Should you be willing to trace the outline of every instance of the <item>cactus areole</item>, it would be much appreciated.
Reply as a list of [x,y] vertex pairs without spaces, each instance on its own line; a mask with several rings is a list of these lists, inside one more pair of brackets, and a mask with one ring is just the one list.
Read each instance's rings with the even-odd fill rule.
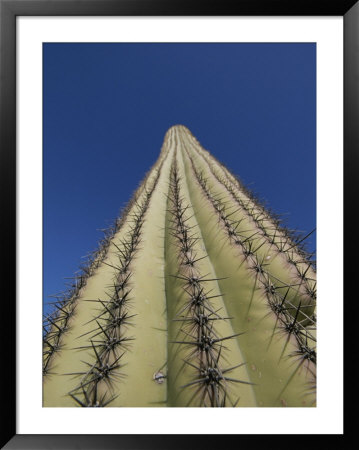
[[316,405],[316,274],[313,265],[302,247],[223,165],[204,149],[185,126],[177,125],[168,130],[158,159],[137,190],[120,218],[106,235],[68,294],[55,303],[53,313],[44,319],[43,370],[43,405],[50,407],[247,407],[311,407]]

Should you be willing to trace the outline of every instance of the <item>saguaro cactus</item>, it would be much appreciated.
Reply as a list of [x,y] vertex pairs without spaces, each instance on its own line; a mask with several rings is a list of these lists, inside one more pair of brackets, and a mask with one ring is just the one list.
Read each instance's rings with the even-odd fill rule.
[[178,125],[168,130],[159,158],[138,189],[121,217],[107,235],[67,295],[54,303],[54,312],[44,322],[43,390],[44,406],[104,407],[127,406],[210,406],[214,407],[233,406],[314,406],[316,397],[316,337],[315,333],[316,275],[312,264],[301,246],[243,186],[232,174],[202,147],[186,127]]

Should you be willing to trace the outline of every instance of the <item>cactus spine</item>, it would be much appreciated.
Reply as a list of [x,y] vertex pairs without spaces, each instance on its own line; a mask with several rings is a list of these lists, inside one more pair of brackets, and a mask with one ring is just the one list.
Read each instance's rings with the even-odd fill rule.
[[316,398],[316,275],[312,264],[303,249],[251,195],[233,175],[201,146],[186,127],[178,125],[168,129],[159,158],[134,195],[133,199],[74,283],[69,293],[55,302],[54,312],[44,320],[43,384],[44,406],[104,407],[129,406],[205,406],[210,407],[237,406],[314,406]]

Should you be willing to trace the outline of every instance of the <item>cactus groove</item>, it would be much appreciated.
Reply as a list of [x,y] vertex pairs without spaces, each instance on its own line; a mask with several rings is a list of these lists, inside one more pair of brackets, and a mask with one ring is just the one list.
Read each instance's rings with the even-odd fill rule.
[[164,407],[168,406],[211,407],[241,407],[250,406],[279,407],[311,407],[316,405],[316,268],[302,245],[306,237],[299,238],[285,228],[225,167],[203,148],[186,127],[178,124],[168,130],[158,159],[137,190],[121,216],[109,230],[67,292],[56,297],[51,314],[44,319],[43,358],[43,405],[70,407]]

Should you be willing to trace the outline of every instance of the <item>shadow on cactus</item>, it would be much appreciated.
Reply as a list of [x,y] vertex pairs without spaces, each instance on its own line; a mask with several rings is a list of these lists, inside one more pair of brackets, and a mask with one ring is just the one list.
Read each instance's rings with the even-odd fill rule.
[[105,237],[68,292],[56,300],[52,314],[44,319],[43,370],[43,406],[84,407],[166,407],[241,407],[250,406],[279,407],[312,407],[316,401],[316,276],[314,265],[302,245],[303,238],[296,238],[221,164],[202,147],[186,127],[178,125],[168,130],[158,160],[139,187],[122,215]]

